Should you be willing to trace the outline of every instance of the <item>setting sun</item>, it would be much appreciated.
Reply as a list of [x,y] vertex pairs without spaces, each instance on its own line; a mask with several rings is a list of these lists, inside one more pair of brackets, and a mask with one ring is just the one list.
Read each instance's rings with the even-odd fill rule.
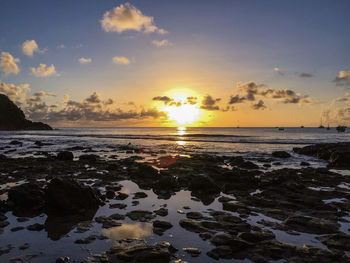
[[188,125],[192,124],[199,119],[200,111],[200,109],[195,105],[189,105],[185,104],[187,105],[175,106],[166,106],[161,109],[166,112],[167,112],[169,119],[176,122],[176,124],[181,125]]

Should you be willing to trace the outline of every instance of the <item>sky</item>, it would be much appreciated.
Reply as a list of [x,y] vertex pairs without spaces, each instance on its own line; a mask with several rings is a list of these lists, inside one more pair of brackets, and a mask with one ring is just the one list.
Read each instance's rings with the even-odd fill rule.
[[238,126],[319,126],[321,121],[323,125],[350,125],[350,1],[332,0],[275,1],[231,0],[210,1],[179,0],[175,1],[159,0],[118,1],[114,0],[32,0],[28,1],[12,0],[0,0],[0,92],[9,96],[25,113],[27,117],[36,121],[43,121],[55,126],[208,126],[225,127]]

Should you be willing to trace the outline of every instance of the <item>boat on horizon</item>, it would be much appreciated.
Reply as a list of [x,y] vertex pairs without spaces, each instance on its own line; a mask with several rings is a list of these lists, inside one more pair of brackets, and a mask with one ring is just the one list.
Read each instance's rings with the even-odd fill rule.
[[340,125],[336,127],[336,130],[339,132],[345,132],[347,127],[346,126],[342,126]]

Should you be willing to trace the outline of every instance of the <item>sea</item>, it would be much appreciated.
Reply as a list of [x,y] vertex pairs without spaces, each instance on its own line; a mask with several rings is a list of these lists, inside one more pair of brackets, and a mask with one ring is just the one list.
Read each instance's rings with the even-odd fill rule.
[[[127,145],[135,149],[139,149],[138,153],[142,155],[146,160],[152,157],[162,155],[187,155],[203,153],[216,155],[235,156],[239,155],[253,161],[260,158],[269,157],[272,151],[282,150],[291,153],[292,157],[282,164],[288,167],[299,167],[300,161],[308,160],[315,164],[323,165],[321,161],[313,158],[298,155],[293,153],[292,148],[319,143],[329,143],[350,141],[350,130],[342,133],[337,132],[335,128],[303,128],[299,127],[275,128],[201,127],[121,127],[114,128],[78,127],[55,128],[51,131],[0,131],[0,153],[12,157],[39,156],[64,150],[75,149],[74,153],[76,157],[87,152],[87,148],[102,158],[125,158],[130,152],[121,152],[119,147]],[[11,141],[20,141],[22,146],[9,149],[8,146]],[[35,142],[42,142],[42,147],[36,147]]]

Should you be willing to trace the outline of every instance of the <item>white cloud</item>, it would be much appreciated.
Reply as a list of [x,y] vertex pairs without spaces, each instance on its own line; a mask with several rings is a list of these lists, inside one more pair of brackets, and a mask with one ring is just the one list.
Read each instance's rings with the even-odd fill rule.
[[122,64],[127,65],[131,63],[129,59],[125,57],[121,56],[117,56],[113,57],[113,62],[116,64]]
[[17,58],[14,58],[10,53],[6,52],[2,52],[1,54],[0,61],[0,68],[4,73],[6,76],[10,74],[14,74],[16,75],[18,74],[20,70],[17,64],[18,63],[21,61]]
[[38,46],[38,45],[35,40],[26,40],[22,45],[22,52],[26,55],[30,57],[33,57],[34,52],[41,53],[43,53],[47,50],[40,50]]
[[153,40],[152,43],[158,47],[171,46],[172,44],[171,42],[166,39],[162,39],[164,40]]
[[37,68],[33,67],[31,69],[32,74],[37,77],[46,77],[50,76],[55,75],[57,74],[55,70],[55,66],[53,64],[50,66],[45,65],[47,64],[40,64]]
[[350,86],[350,71],[340,71],[338,76],[334,79],[334,82],[337,84],[335,85],[342,86]]
[[5,83],[0,81],[0,93],[2,93],[8,96],[10,99],[18,104],[21,104],[25,102],[27,95],[27,94],[30,90],[29,87],[30,85],[25,83],[25,84],[18,85],[18,86],[12,83]]
[[144,15],[141,11],[134,6],[129,3],[125,3],[110,10],[105,13],[101,21],[101,25],[104,31],[109,32],[113,32],[122,33],[123,31],[132,30],[145,33],[157,32],[160,34],[164,34],[168,32],[163,29],[158,28],[154,23],[154,17]]
[[82,64],[87,64],[92,62],[92,59],[91,58],[87,58],[81,57],[83,58],[79,58],[78,61]]

